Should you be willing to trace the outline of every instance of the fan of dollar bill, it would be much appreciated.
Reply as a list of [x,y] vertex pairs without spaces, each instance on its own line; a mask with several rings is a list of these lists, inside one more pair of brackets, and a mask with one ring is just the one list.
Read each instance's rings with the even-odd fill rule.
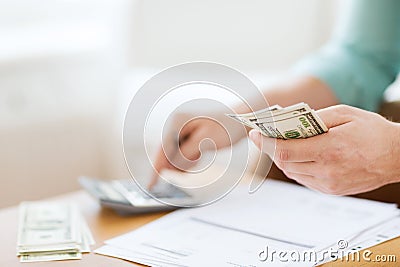
[[294,105],[283,108],[279,105],[275,105],[265,109],[254,112],[243,114],[225,114],[228,116],[251,128],[258,130],[264,135],[272,138],[287,139],[306,138],[325,133],[329,130],[316,112],[305,103],[299,103]]
[[83,253],[90,252],[90,246],[95,243],[89,228],[75,205],[68,203],[38,202],[24,202],[20,204],[17,252],[21,262],[28,262],[47,261],[64,260],[81,259]]

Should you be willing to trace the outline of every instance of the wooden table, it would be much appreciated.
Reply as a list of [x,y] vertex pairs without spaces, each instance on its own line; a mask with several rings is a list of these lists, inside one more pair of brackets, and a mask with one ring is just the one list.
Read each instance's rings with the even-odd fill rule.
[[[76,192],[61,196],[53,199],[59,201],[70,201],[78,204],[91,229],[96,241],[94,248],[101,246],[104,240],[127,232],[135,229],[166,214],[162,213],[122,217],[110,210],[101,208],[93,198],[83,191]],[[11,207],[0,211],[1,240],[0,245],[0,266],[3,267],[23,266],[27,267],[50,266],[58,266],[62,267],[71,266],[83,266],[87,267],[92,266],[96,267],[123,266],[137,266],[136,264],[126,261],[99,255],[92,253],[84,255],[82,260],[77,260],[53,262],[20,263],[16,255],[16,247],[18,216],[18,207]],[[396,255],[397,263],[357,262],[337,262],[325,264],[324,267],[345,266],[400,266],[400,237],[393,240],[383,243],[370,249],[375,255]]]

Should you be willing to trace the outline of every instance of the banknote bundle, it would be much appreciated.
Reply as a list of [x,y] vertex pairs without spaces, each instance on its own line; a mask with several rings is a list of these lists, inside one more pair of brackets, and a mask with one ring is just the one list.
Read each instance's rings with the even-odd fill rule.
[[64,260],[81,259],[83,253],[90,252],[90,245],[95,243],[89,228],[75,205],[70,203],[36,202],[24,202],[20,204],[17,249],[17,256],[19,256],[21,262],[28,262],[47,261]]
[[230,117],[249,127],[260,131],[264,135],[272,138],[287,139],[306,138],[325,133],[329,130],[316,112],[305,103],[299,103],[294,105],[283,108],[279,105],[275,105],[265,109],[254,112],[243,114],[226,114]]

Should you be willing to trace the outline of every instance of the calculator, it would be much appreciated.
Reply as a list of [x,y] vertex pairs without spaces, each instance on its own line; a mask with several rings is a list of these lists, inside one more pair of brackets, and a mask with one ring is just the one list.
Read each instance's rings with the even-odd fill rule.
[[175,205],[168,205],[164,203],[181,203],[182,206],[195,205],[195,200],[190,195],[173,185],[166,183],[159,182],[150,193],[155,197],[151,196],[142,191],[132,179],[126,179],[106,181],[87,177],[79,177],[78,180],[81,186],[95,198],[97,199],[102,206],[110,208],[114,210],[121,215],[125,215],[173,210],[179,208]]

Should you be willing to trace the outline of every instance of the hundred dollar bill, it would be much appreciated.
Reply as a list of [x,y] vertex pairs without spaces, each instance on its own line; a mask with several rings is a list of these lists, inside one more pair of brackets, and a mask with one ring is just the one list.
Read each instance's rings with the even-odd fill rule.
[[57,204],[38,202],[26,202],[21,204],[20,209],[20,216],[18,242],[18,247],[41,246],[56,244],[64,244],[66,245],[78,243],[78,231],[76,222],[77,220],[77,215],[73,205],[65,204]]
[[290,117],[282,118],[278,120],[269,122],[257,122],[255,123],[259,130],[266,135],[270,137],[278,138],[283,139],[306,138],[321,134],[322,134],[328,131],[325,125],[315,112],[316,111],[311,111],[307,112],[304,112]]
[[88,227],[82,216],[78,212],[76,205],[65,203],[37,202],[25,202],[20,204],[19,224],[17,248],[17,254],[20,258],[20,262],[45,261],[55,260],[78,259],[81,257],[81,253],[90,252],[90,245],[95,243]]
[[267,109],[251,113],[243,114],[226,114],[229,116],[249,127],[259,130],[264,135],[273,138],[285,139],[306,138],[325,133],[328,129],[316,112],[304,103],[299,103],[288,107],[272,110]]
[[312,110],[309,106],[308,104],[303,103],[299,103],[294,105],[293,105],[286,108],[283,108],[279,110],[265,113],[266,114],[260,113],[262,114],[256,114],[252,117],[248,117],[249,121],[252,122],[268,119],[272,118],[277,119],[281,116],[293,116],[301,113],[310,111]]
[[253,112],[242,114],[225,114],[228,116],[232,118],[249,127],[254,128],[254,124],[252,123],[251,119],[255,118],[259,116],[261,117],[265,117],[269,115],[271,116],[272,114],[272,112],[274,112],[278,111],[282,109],[282,107],[278,105],[275,105],[268,108],[261,110]]
[[33,253],[25,255],[21,255],[20,260],[20,262],[32,262],[47,261],[68,260],[72,260],[81,259],[83,255],[79,252],[59,252],[55,253],[47,252],[43,252],[41,253]]
[[285,108],[278,106],[280,108],[276,108],[277,105],[261,110],[250,113],[242,114],[226,114],[234,119],[251,127],[254,126],[254,123],[264,119],[275,118],[279,116],[294,115],[307,111],[311,111],[311,108],[307,104],[303,103],[299,103]]
[[271,112],[275,112],[283,109],[282,108],[280,105],[274,105],[265,109],[260,110],[248,113],[242,114],[227,114],[228,116],[235,117],[240,116],[238,117],[250,118],[256,116],[262,116],[265,114],[271,114]]

